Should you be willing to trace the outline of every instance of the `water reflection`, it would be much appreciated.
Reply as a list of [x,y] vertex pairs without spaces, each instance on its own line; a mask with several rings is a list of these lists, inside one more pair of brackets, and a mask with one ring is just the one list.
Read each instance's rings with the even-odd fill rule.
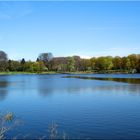
[[[133,79],[126,80],[120,80],[125,78],[120,78],[119,82],[115,82],[111,79],[118,79],[118,78],[94,78],[95,80],[89,80],[75,79],[74,77],[60,78],[65,75],[14,75],[10,76],[0,77],[0,100],[6,99],[4,101],[0,101],[0,107],[1,111],[9,110],[16,113],[16,116],[22,116],[24,122],[29,125],[24,125],[19,127],[18,131],[24,133],[22,134],[30,133],[33,135],[37,136],[41,133],[44,132],[44,128],[46,128],[47,124],[53,120],[56,120],[62,129],[67,131],[71,136],[76,135],[80,136],[82,133],[85,139],[87,135],[92,137],[93,136],[98,139],[103,137],[108,138],[108,135],[114,136],[115,139],[118,135],[118,134],[127,138],[128,134],[135,136],[135,135],[140,136],[140,118],[139,104],[140,102],[140,84],[136,82],[129,82]],[[16,132],[12,131],[10,134],[14,137]],[[102,81],[107,79],[111,82],[106,81]],[[125,84],[127,83],[134,83],[132,84]],[[87,76],[93,77],[90,75],[86,75]],[[102,79],[103,80],[97,80],[98,79]],[[84,75],[81,75],[82,78]]]
[[[56,76],[52,77],[46,76],[42,77],[42,76],[37,79],[38,87],[37,89],[40,96],[45,97],[51,96],[55,93],[60,94],[71,94],[90,93],[100,92],[103,93],[117,93],[126,94],[140,95],[140,88],[139,83],[140,85],[140,79],[122,78],[99,78],[76,76],[66,76],[65,78],[61,78],[61,76],[57,77]],[[115,83],[113,82],[108,84],[106,81],[106,83],[102,83],[99,81],[98,82],[96,81],[93,82],[87,81],[82,80],[78,81],[75,79],[71,79],[74,78],[87,79],[96,80],[104,80],[120,82],[127,83],[132,83],[128,85],[127,84]]]
[[140,86],[138,85],[102,85],[100,86],[96,86],[92,87],[92,91],[95,91],[93,92],[97,91],[101,91],[102,93],[105,92],[103,93],[107,92],[107,95],[109,93],[114,94],[112,93],[121,94],[119,93],[123,94],[121,93],[125,94],[138,95],[140,95]]
[[44,97],[52,95],[52,94],[56,88],[54,87],[55,85],[54,81],[55,83],[53,76],[52,78],[50,74],[50,76],[45,75],[47,76],[38,75],[37,80],[37,87],[38,85],[37,89],[40,96]]
[[7,78],[5,76],[4,80],[3,77],[0,81],[0,101],[5,99],[8,93],[6,88],[8,87],[9,83]]
[[83,79],[96,80],[100,80],[111,81],[120,82],[132,84],[140,84],[140,78],[113,78],[99,77],[93,77],[79,76],[66,76],[63,78],[74,78]]
[[[40,96],[45,97],[51,96],[55,93],[60,94],[64,93],[65,94],[73,94],[88,93],[88,92],[92,93],[99,92],[103,93],[104,91],[123,94],[127,93],[135,95],[140,95],[140,78],[112,78],[100,77],[82,76],[84,75],[78,76],[65,76],[65,78],[62,78],[63,75],[31,75],[25,76],[27,75],[23,75],[19,76],[0,76],[0,100],[4,100],[6,97],[8,93],[16,93],[21,94],[22,92],[22,97],[26,92],[29,96],[31,95],[27,93],[36,94],[33,93],[38,93]],[[114,82],[109,82],[111,83],[105,82],[100,82],[103,81],[116,81]],[[78,79],[90,79],[91,80],[80,80],[78,81]],[[124,83],[130,83],[128,84],[122,84]],[[98,81],[94,81],[95,80],[100,80]],[[89,81],[92,80],[94,80],[93,81]],[[79,78],[77,79],[74,78]],[[116,83],[119,82],[121,83]]]
[[6,97],[8,93],[7,94],[7,90],[0,90],[0,101],[4,100]]

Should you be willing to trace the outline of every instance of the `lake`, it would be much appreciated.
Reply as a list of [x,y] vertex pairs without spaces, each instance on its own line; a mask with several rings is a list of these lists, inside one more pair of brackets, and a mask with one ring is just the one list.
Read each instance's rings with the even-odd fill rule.
[[22,123],[9,131],[6,135],[7,138],[12,138],[16,136],[19,138],[40,138],[44,136],[48,138],[50,134],[49,130],[52,123],[57,124],[57,137],[62,138],[65,133],[68,138],[85,138],[106,139],[110,139],[114,138],[119,139],[121,138],[124,139],[140,138],[140,74],[93,74],[65,75],[58,74],[54,75],[0,75],[0,113],[13,112],[16,119],[22,120]]

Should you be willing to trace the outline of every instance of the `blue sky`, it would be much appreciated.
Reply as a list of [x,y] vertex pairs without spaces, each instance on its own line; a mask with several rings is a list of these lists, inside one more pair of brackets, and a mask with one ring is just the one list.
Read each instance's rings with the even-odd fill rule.
[[99,1],[101,2],[89,1],[90,2],[82,1],[83,2],[77,1],[78,2],[73,1],[69,2],[59,1],[55,1],[51,2],[47,1],[41,2],[8,2],[0,2],[0,50],[4,50],[8,55],[10,59],[18,59],[24,58],[27,60],[35,60],[39,53],[46,52],[52,52],[54,56],[66,56],[79,55],[82,57],[88,58],[94,56],[110,55],[114,56],[117,55],[122,56],[127,55],[133,53],[140,53],[140,1],[134,2],[107,2]]

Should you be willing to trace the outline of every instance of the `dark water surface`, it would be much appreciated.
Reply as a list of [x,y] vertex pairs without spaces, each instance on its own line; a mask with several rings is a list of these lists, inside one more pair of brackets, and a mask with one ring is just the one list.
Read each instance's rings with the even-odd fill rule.
[[140,138],[140,74],[89,74],[87,75],[10,75],[0,76],[0,112],[13,112],[16,116],[18,118],[22,120],[23,124],[15,128],[8,133],[6,137],[22,136],[26,136],[32,138],[39,138],[45,135],[49,138],[49,133],[48,129],[53,120],[58,126],[58,135],[62,136],[65,132],[69,138],[91,138],[100,139],[124,138],[129,139],[135,138]]

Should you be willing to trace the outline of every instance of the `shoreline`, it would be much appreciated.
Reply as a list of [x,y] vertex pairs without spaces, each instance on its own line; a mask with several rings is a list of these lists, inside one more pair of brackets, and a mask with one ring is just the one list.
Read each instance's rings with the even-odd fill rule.
[[71,72],[57,72],[52,71],[48,72],[0,72],[0,76],[3,75],[36,75],[41,74],[39,75],[47,74],[45,75],[49,74],[47,75],[52,74],[52,75],[55,74],[53,75],[58,74],[140,74],[138,73],[130,73],[126,71],[107,71],[101,72],[103,71],[95,72],[89,71],[85,71]]

